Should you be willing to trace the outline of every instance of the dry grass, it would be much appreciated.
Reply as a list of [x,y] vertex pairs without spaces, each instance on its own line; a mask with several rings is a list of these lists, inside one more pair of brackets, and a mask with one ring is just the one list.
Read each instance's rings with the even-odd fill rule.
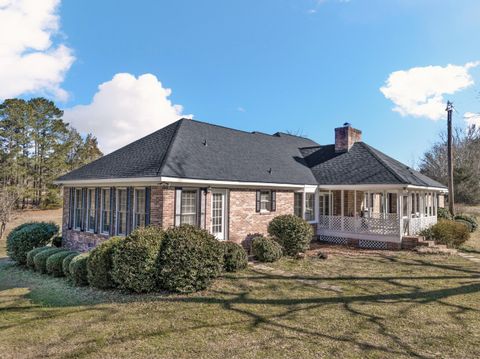
[[116,291],[98,291],[86,288],[74,288],[65,281],[21,269],[5,259],[0,260],[0,352],[3,358],[36,358],[40,357],[63,358],[220,358],[231,357],[282,358],[355,357],[384,358],[421,357],[480,358],[480,269],[478,265],[455,255],[448,256],[422,255],[410,252],[359,251],[330,246],[318,248],[329,253],[327,261],[311,257],[298,261],[285,259],[265,266],[250,266],[246,271],[219,278],[209,290],[187,296],[154,294],[148,295],[129,295]]

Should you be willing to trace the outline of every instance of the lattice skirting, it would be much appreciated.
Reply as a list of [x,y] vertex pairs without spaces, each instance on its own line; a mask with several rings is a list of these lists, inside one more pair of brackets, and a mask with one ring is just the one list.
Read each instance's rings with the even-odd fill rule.
[[361,248],[380,249],[387,249],[387,242],[378,241],[364,240],[359,240],[359,247]]
[[321,235],[319,237],[320,242],[321,241],[322,241],[330,243],[345,245],[348,244],[348,240],[347,238],[331,236]]

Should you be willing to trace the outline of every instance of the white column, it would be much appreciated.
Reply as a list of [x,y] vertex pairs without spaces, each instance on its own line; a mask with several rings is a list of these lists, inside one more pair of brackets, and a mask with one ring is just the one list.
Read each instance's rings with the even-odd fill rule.
[[341,190],[341,229],[343,232],[344,228],[344,190]]

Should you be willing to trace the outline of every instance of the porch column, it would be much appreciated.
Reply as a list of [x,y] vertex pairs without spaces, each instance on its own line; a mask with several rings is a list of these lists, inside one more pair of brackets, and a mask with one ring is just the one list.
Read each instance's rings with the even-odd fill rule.
[[302,218],[305,219],[305,215],[306,201],[306,189],[304,186],[303,190],[302,199]]
[[341,190],[341,230],[344,231],[344,190]]
[[331,191],[330,189],[328,192],[329,200],[328,198],[329,203],[329,207],[328,220],[328,228],[331,229],[331,217],[333,213],[333,200],[332,196]]
[[354,201],[353,207],[354,211],[354,231],[357,232],[357,211],[356,213],[357,205],[357,192],[358,191],[354,190],[354,197],[353,195]]
[[399,190],[397,193],[397,210],[399,229],[399,234],[400,240],[402,239],[403,229],[403,224],[404,226],[403,219],[403,199],[404,201],[403,191]]

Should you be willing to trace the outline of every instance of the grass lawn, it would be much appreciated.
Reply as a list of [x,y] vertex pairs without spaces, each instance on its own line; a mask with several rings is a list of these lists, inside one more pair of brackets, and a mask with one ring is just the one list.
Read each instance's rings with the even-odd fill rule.
[[186,296],[160,294],[144,295],[129,295],[114,291],[101,291],[72,287],[63,279],[56,279],[19,268],[6,258],[0,259],[0,353],[2,358],[36,358],[40,357],[65,358],[133,358],[146,357],[177,358],[191,357],[210,358],[247,357],[270,358],[354,357],[387,358],[411,357],[432,358],[437,357],[480,358],[480,266],[459,256],[430,256],[406,252],[356,251],[337,247],[321,247],[330,254],[326,261],[313,256],[299,261],[285,259],[273,264],[251,266],[248,270],[219,278],[209,290]]

